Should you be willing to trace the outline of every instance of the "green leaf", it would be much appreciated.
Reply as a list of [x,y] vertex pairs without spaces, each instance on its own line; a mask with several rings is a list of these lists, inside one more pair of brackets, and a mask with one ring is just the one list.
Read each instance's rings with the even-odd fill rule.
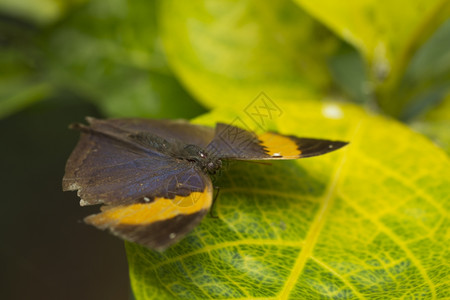
[[344,44],[338,52],[334,56],[330,58],[329,63],[330,71],[337,86],[343,91],[346,98],[360,104],[367,103],[373,101],[373,89],[369,86],[366,71],[366,67],[360,54],[348,44]]
[[341,2],[330,0],[311,1],[303,0],[295,0],[299,5],[325,24],[337,34],[357,48],[363,55],[371,67],[371,73],[375,79],[384,80],[388,74],[391,87],[396,85],[403,74],[413,54],[420,46],[439,26],[445,20],[450,16],[450,3],[446,0],[381,1],[359,0]]
[[382,103],[384,110],[399,116],[402,120],[410,120],[432,108],[442,100],[450,89],[450,52],[447,50],[450,49],[450,19],[448,19],[418,51],[411,61],[401,82],[394,92],[392,98],[396,100]]
[[[167,65],[159,39],[156,21],[156,1],[140,0],[131,1],[121,0],[113,1],[91,0],[52,26],[45,28],[31,26],[22,20],[0,18],[0,36],[4,35],[4,43],[0,45],[0,76],[0,116],[13,113],[22,107],[45,96],[53,96],[64,100],[64,94],[72,93],[82,98],[95,102],[104,115],[111,117],[191,118],[206,111],[190,96],[173,75]],[[45,94],[42,87],[46,87]]]
[[95,102],[107,117],[191,118],[206,111],[183,88],[173,75],[167,65],[159,39],[156,21],[156,1],[139,0],[133,1],[122,0],[111,2],[99,0],[92,0],[88,5],[76,12],[50,32],[46,46],[50,65],[49,78],[57,86],[68,88],[84,95]]
[[[149,73],[138,78],[134,77],[130,78],[125,77],[121,79],[122,84],[115,88],[111,87],[101,106],[105,115],[112,117],[117,117],[172,118],[192,118],[206,111],[205,109],[195,102],[174,77],[169,74],[155,73]],[[125,90],[122,86],[126,86]]]
[[14,16],[26,18],[34,22],[41,24],[48,24],[57,21],[70,7],[86,1],[87,0],[2,0],[0,3],[0,11]]
[[197,228],[183,240],[162,254],[131,243],[126,244],[132,286],[136,299],[233,299],[332,299],[396,299],[400,298],[443,299],[450,294],[449,278],[450,274],[449,259],[450,161],[445,153],[422,136],[394,121],[366,113],[352,105],[313,102],[291,103],[276,101],[277,106],[285,113],[277,118],[256,119],[258,123],[253,123],[251,116],[231,110],[216,110],[197,119],[197,123],[212,125],[218,121],[231,122],[253,128],[271,128],[283,133],[301,136],[347,140],[351,143],[344,148],[323,156],[302,160],[273,162],[270,166],[243,162],[231,162],[215,182],[221,189],[212,213],[219,218],[207,216]]
[[[46,84],[35,70],[35,62],[30,57],[30,50],[33,46],[35,41],[33,37],[35,31],[27,26],[14,26],[13,22],[9,22],[0,18],[0,35],[4,42],[0,47],[0,118],[4,118],[15,113],[28,106],[49,96],[52,92],[52,87],[48,84]],[[22,49],[25,51],[18,50],[18,48]]]
[[51,92],[51,88],[47,85],[43,83],[32,84],[28,82],[21,82],[16,86],[14,86],[13,92],[6,96],[4,94],[5,90],[0,96],[0,118],[6,117],[30,105],[47,97]]
[[310,98],[323,92],[331,84],[325,59],[335,50],[338,40],[326,28],[314,20],[290,1],[266,1],[262,2],[248,1],[235,3],[223,0],[197,0],[188,2],[176,1],[162,1],[160,15],[161,35],[168,60],[177,75],[189,90],[203,103],[210,107],[229,105],[239,107],[252,100],[261,92],[277,98],[300,99]]
[[450,155],[450,92],[442,101],[440,104],[425,114],[421,116],[415,120],[411,123],[412,128],[422,133],[430,138],[434,142],[441,147]]

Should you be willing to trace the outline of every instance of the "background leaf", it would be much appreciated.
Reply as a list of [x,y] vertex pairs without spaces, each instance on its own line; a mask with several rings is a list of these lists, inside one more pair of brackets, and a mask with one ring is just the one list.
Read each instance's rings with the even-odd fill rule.
[[17,21],[10,18],[0,18],[0,65],[1,69],[0,76],[0,119],[13,114],[30,105],[48,97],[52,90],[52,86],[43,81],[40,73],[35,71],[37,63],[31,58],[36,55],[34,49],[36,42],[35,36],[38,31],[31,23]]
[[159,41],[156,20],[156,1],[118,1],[113,3],[101,1],[92,1],[51,32],[47,46],[48,59],[52,66],[49,70],[50,80],[57,85],[81,92],[96,103],[104,114],[110,117],[132,117],[174,118],[178,117],[191,118],[205,111],[182,87],[167,66]]
[[422,0],[406,1],[372,1],[368,0],[358,1],[347,1],[343,3],[327,0],[313,1],[296,0],[303,8],[326,24],[341,37],[357,47],[371,66],[374,77],[382,79],[392,71],[402,74],[415,50],[449,15],[449,6],[447,0],[440,0],[426,1]]
[[[6,92],[0,89],[0,116],[11,113],[36,99],[40,100],[50,95],[56,95],[63,98],[65,93],[74,93],[96,104],[104,116],[113,117],[191,118],[206,111],[193,99],[180,84],[167,65],[159,39],[156,18],[156,2],[141,0],[129,2],[121,0],[112,2],[92,0],[74,10],[60,22],[44,27],[37,27],[27,23],[18,22],[13,19],[0,19],[0,34],[4,33],[4,44],[0,49],[2,55],[1,62],[5,64],[7,72],[0,76],[0,88],[7,87]],[[45,85],[47,93],[18,101],[18,97],[10,99],[9,95],[22,94],[28,95],[27,90],[35,91],[35,85]],[[10,85],[12,79],[22,85]],[[9,111],[3,112],[3,107]],[[18,104],[13,106],[7,103]]]
[[86,1],[86,0],[13,0],[2,0],[0,3],[0,10],[8,13],[9,14],[28,19],[33,22],[40,24],[48,24],[56,21],[63,16],[66,11],[71,7]]
[[446,94],[450,91],[450,52],[447,50],[450,49],[450,18],[442,25],[418,51],[411,61],[404,76],[395,91],[393,97],[397,101],[391,101],[388,105],[389,111],[399,115],[400,119],[407,121],[411,121],[417,116],[435,107],[444,99]]
[[[448,237],[449,231],[450,162],[446,154],[422,137],[396,122],[380,117],[367,114],[354,106],[331,103],[302,102],[301,106],[277,101],[278,105],[286,112],[280,119],[267,120],[282,133],[351,141],[347,147],[327,155],[295,161],[275,162],[270,166],[241,162],[231,163],[215,183],[222,191],[213,211],[219,218],[207,217],[188,237],[164,253],[158,253],[131,243],[127,243],[131,282],[136,299],[209,298],[271,298],[275,299],[362,298],[412,298],[441,299],[449,295]],[[218,121],[237,122],[257,127],[247,115],[221,109],[199,118],[197,122],[211,125]]]
[[338,40],[323,26],[318,23],[290,1],[255,2],[249,1],[236,3],[222,0],[198,0],[189,2],[163,1],[161,5],[160,19],[162,40],[170,64],[177,75],[192,93],[207,106],[211,107],[229,105],[240,107],[252,100],[262,91],[273,97],[295,99],[313,98],[330,86],[330,77],[325,59],[339,46]]
[[373,104],[374,97],[373,92],[374,88],[367,76],[366,66],[362,57],[353,47],[344,44],[329,60],[328,65],[334,81],[337,87],[342,91],[343,97],[337,93],[334,93],[334,97],[341,98],[360,104]]
[[450,155],[450,94],[448,94],[442,102],[436,107],[425,114],[416,119],[411,125],[414,129],[422,133],[427,136]]
[[[421,105],[424,105],[423,97],[436,97],[436,95],[423,95],[424,92],[433,93],[429,90],[423,89],[425,82],[430,83],[437,78],[428,72],[433,69],[422,65],[417,69],[418,65],[425,58],[422,54],[407,76],[406,82],[411,83],[411,79],[420,76],[420,83],[415,82],[422,87],[422,95],[416,89],[410,90],[411,84],[406,85],[403,89],[398,90],[400,83],[416,53],[427,40],[450,16],[450,2],[443,0],[426,1],[422,0],[406,1],[347,1],[343,3],[325,0],[312,2],[301,0],[295,0],[299,5],[325,24],[342,38],[356,47],[367,61],[369,78],[374,86],[378,102],[384,112],[403,119],[409,108],[407,104],[411,102],[419,102],[418,97],[422,97]],[[443,51],[447,48],[442,44],[449,40],[448,33],[446,38],[441,39],[441,43],[429,47],[427,53]],[[440,65],[438,70],[444,70],[448,76],[448,67]],[[431,98],[428,102],[434,103]],[[445,55],[440,56],[445,60]]]

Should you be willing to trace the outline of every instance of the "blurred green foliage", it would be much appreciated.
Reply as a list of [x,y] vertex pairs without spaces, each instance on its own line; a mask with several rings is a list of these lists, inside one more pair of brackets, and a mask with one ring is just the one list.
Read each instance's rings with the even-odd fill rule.
[[51,24],[37,24],[27,20],[4,16],[1,23],[2,46],[1,51],[2,69],[0,85],[0,116],[8,115],[21,108],[28,103],[54,95],[59,95],[63,100],[65,92],[69,91],[95,103],[105,116],[114,117],[183,117],[190,118],[205,110],[184,90],[167,65],[158,37],[154,3],[150,1],[115,2],[92,1],[60,15],[58,21]]

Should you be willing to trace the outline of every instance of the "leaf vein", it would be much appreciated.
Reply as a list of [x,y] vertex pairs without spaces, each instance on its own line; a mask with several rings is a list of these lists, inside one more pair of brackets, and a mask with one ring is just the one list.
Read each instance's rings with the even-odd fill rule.
[[330,272],[344,283],[358,298],[359,299],[366,299],[366,297],[360,293],[359,292],[348,280],[337,271],[333,268],[324,262],[313,256],[309,257],[319,265]]
[[[288,247],[301,248],[304,242],[294,241],[289,241],[267,240],[256,240],[247,239],[243,240],[237,240],[235,241],[222,243],[214,245],[209,245],[192,252],[188,253],[172,258],[166,260],[158,264],[153,264],[152,270],[156,270],[162,266],[176,262],[198,254],[208,253],[215,250],[219,250],[224,248],[237,246],[248,245],[276,246],[283,246]],[[153,263],[153,261],[149,261],[149,265]]]
[[326,217],[332,207],[333,201],[335,197],[335,192],[339,182],[342,180],[341,175],[343,167],[345,164],[346,158],[348,151],[344,150],[343,155],[334,172],[328,185],[328,187],[323,197],[323,201],[318,213],[313,221],[309,231],[308,232],[305,239],[305,245],[300,252],[294,265],[292,271],[280,293],[280,299],[288,299],[291,292],[305,265],[308,258],[310,258],[311,254],[326,220]]
[[428,275],[424,267],[421,263],[416,257],[410,250],[405,242],[401,240],[399,236],[394,232],[377,219],[373,218],[357,205],[345,196],[341,194],[342,200],[365,218],[370,221],[385,234],[403,250],[406,255],[417,268],[430,289],[432,295],[432,299],[436,299],[436,292],[435,287]]

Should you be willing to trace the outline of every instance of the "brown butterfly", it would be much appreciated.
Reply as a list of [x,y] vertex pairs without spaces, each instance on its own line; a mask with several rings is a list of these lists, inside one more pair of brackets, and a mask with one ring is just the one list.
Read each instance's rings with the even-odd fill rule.
[[161,251],[181,239],[199,223],[211,207],[213,196],[213,190],[210,176],[220,169],[224,160],[273,160],[294,159],[325,154],[345,146],[347,142],[295,137],[269,132],[259,135],[234,126],[218,123],[215,128],[191,124],[183,120],[112,119],[106,120],[87,118],[89,125],[75,124],[71,127],[81,131],[81,138],[67,162],[63,184],[63,191],[78,190],[81,205],[103,204],[101,213],[85,217],[85,222],[101,229],[107,229],[121,238]]

